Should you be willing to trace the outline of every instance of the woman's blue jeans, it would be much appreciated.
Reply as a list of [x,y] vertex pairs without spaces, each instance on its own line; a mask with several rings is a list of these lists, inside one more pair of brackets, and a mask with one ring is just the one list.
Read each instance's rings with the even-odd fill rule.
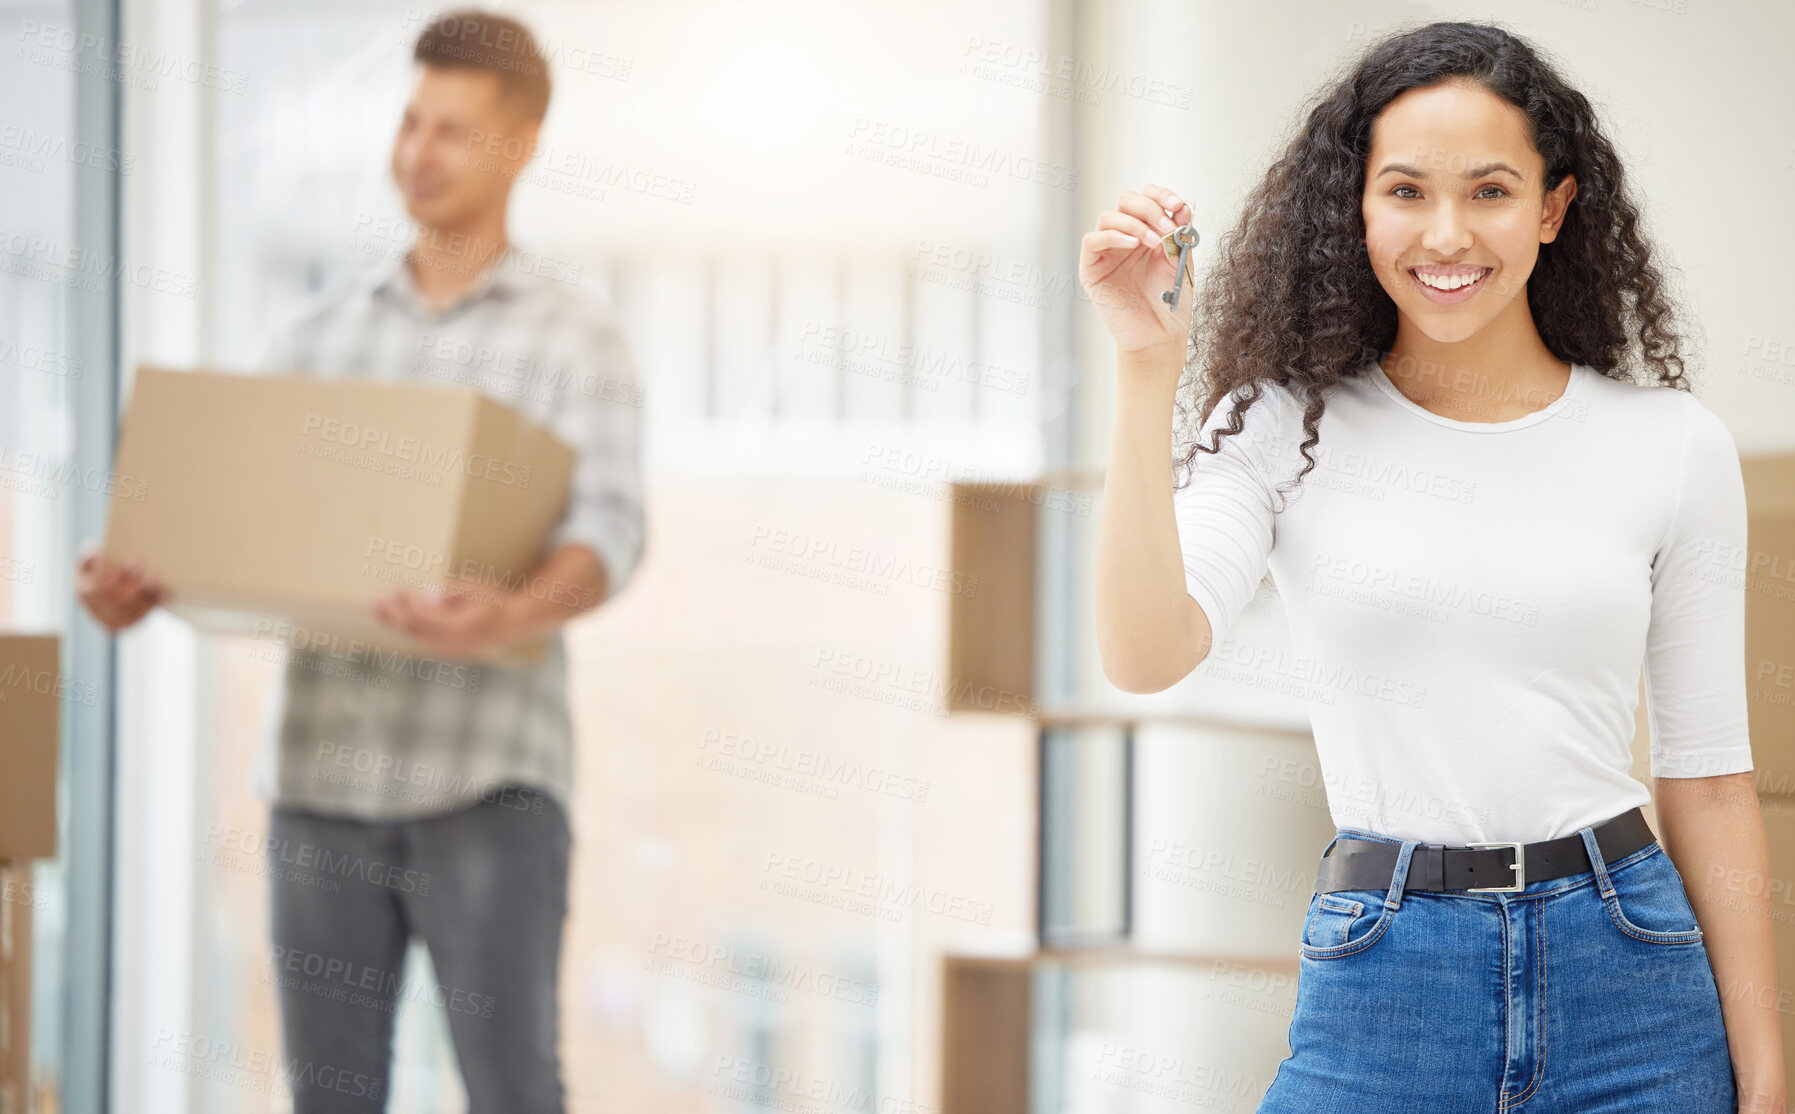
[[1388,889],[1313,893],[1301,936],[1297,1001],[1289,1034],[1290,1054],[1280,1064],[1257,1114],[1736,1114],[1736,1096],[1720,997],[1703,936],[1676,867],[1657,841],[1605,864],[1591,826],[1579,829],[1594,869],[1531,883],[1515,893],[1403,890],[1413,851],[1420,843],[1339,827],[1324,854],[1343,838],[1401,843]]

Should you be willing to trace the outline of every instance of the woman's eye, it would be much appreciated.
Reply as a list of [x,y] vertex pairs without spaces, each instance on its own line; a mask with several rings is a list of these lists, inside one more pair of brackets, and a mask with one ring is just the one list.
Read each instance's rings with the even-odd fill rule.
[[[1414,191],[1418,189],[1410,185],[1399,185],[1391,190],[1393,195],[1407,199],[1411,199],[1411,195],[1400,193],[1404,190]],[[1498,196],[1507,196],[1507,191],[1502,187],[1495,185],[1490,185],[1477,192],[1480,197],[1487,191],[1494,190]],[[1417,192],[1414,196],[1419,196]]]

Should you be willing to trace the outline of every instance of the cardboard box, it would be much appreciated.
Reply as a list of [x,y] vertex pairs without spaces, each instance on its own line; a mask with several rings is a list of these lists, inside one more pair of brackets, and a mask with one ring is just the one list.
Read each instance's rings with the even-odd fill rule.
[[36,900],[29,861],[0,861],[0,1114],[23,1114],[34,1109],[31,1100],[30,1060],[32,907]]
[[950,595],[947,704],[949,711],[1012,711],[1032,701],[1035,680],[1036,502],[1029,496],[1040,487],[1032,484],[955,482],[950,485],[951,525],[950,567],[975,589]]
[[[427,656],[428,648],[373,618],[370,605],[395,588],[450,583],[492,604],[523,583],[544,556],[545,539],[566,511],[575,453],[554,434],[474,388],[299,376],[246,376],[140,368],[119,442],[105,550],[113,560],[137,559],[172,591],[169,610],[206,630],[347,652],[357,643]],[[540,653],[540,645],[508,648],[495,657],[530,659]]]
[[1775,956],[1780,996],[1776,1008],[1781,1024],[1785,1061],[1795,1065],[1795,996],[1795,800],[1760,794],[1760,802],[1764,817],[1771,862],[1769,893]]
[[56,856],[56,789],[61,702],[81,695],[64,683],[60,670],[60,638],[55,635],[0,634],[0,860]]
[[1726,561],[1726,569],[1736,576],[1743,572],[1746,584],[1746,663],[1755,782],[1759,792],[1795,801],[1795,454],[1741,456],[1749,516],[1747,554]]
[[1040,981],[1029,957],[1008,958],[949,955],[942,958],[942,1089],[941,1114],[1026,1114],[1029,1109],[1030,1038],[1035,1027],[1035,989]]

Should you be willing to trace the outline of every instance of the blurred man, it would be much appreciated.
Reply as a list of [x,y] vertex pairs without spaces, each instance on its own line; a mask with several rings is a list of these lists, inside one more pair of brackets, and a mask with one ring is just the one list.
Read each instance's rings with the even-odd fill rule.
[[[377,616],[425,641],[444,661],[405,656],[377,663],[340,647],[291,651],[259,784],[272,801],[270,825],[273,958],[289,1064],[297,1113],[383,1109],[397,999],[416,995],[444,1005],[473,1114],[562,1112],[557,986],[570,850],[571,738],[560,624],[615,594],[632,574],[644,544],[640,459],[640,392],[616,322],[573,290],[577,267],[511,248],[505,232],[510,186],[530,161],[550,96],[546,62],[526,28],[505,17],[465,11],[436,18],[415,43],[416,78],[391,151],[391,171],[417,234],[369,275],[322,295],[281,332],[266,361],[270,371],[470,383],[552,428],[578,452],[570,502],[539,566],[495,603],[488,592],[437,596],[399,589],[375,607]],[[131,624],[167,596],[150,571],[118,568],[89,549],[77,574],[83,603],[113,631]],[[535,665],[475,664],[487,648],[553,630],[545,656]],[[426,942],[437,982],[421,993],[399,981],[411,937]],[[363,243],[391,242],[385,227],[367,228]]]

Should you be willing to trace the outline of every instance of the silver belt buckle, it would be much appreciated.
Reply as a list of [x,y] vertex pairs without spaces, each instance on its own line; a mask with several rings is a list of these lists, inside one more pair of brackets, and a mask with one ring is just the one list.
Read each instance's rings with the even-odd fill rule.
[[1517,841],[1470,842],[1465,846],[1473,848],[1510,847],[1514,849],[1514,860],[1510,867],[1515,871],[1515,879],[1513,885],[1481,887],[1467,887],[1465,892],[1518,892],[1524,889],[1526,882],[1524,870],[1524,858],[1523,843]]

